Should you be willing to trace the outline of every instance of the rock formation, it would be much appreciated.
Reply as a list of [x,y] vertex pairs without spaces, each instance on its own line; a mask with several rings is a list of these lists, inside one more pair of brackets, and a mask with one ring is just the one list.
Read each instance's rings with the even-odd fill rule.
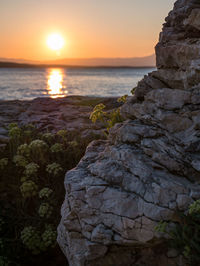
[[166,19],[159,41],[156,47],[157,65],[157,70],[145,77],[138,85],[134,95],[121,109],[126,121],[113,127],[110,133],[108,141],[95,141],[89,145],[85,155],[76,168],[68,172],[65,179],[66,196],[61,211],[62,217],[58,230],[58,241],[69,262],[69,266],[106,266],[151,265],[156,266],[185,265],[184,261],[171,250],[167,250],[163,242],[163,235],[156,233],[154,228],[160,220],[174,221],[176,210],[186,210],[189,204],[200,197],[200,84],[200,0],[178,0]]
[[89,116],[94,106],[101,101],[108,107],[108,110],[119,107],[120,103],[117,103],[117,98],[101,98],[81,96],[67,96],[69,97],[55,99],[47,98],[38,98],[31,101],[19,101],[21,100],[8,101],[0,100],[0,147],[6,142],[8,141],[8,131],[7,129],[9,124],[14,122],[19,124],[20,126],[28,124],[32,124],[38,127],[39,131],[50,131],[54,132],[62,129],[66,129],[70,131],[77,130],[81,133],[83,137],[89,136],[90,134],[97,135],[102,135],[102,124],[94,125],[89,118]]

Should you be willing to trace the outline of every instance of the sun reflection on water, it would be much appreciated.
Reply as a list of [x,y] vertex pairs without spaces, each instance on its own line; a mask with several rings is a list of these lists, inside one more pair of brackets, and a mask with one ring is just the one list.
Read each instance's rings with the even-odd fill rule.
[[67,93],[68,92],[64,90],[63,83],[63,71],[60,69],[51,69],[48,74],[47,89],[47,94],[50,95],[51,98],[64,97],[65,97]]

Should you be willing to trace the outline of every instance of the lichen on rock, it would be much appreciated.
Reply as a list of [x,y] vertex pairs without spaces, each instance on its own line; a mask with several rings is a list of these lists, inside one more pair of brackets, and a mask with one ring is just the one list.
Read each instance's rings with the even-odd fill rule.
[[177,210],[185,211],[194,200],[200,199],[200,159],[199,155],[200,147],[200,74],[200,28],[199,24],[200,10],[200,2],[196,0],[178,0],[166,19],[159,41],[156,47],[157,70],[151,73],[139,82],[134,95],[122,106],[121,111],[127,121],[115,125],[110,131],[109,139],[105,141],[94,141],[88,147],[85,155],[75,169],[68,172],[65,178],[66,197],[61,210],[62,217],[58,230],[58,241],[71,266],[148,265],[160,266],[179,265],[186,265],[180,256],[172,256],[172,252],[166,249],[163,243],[164,235],[157,233],[154,229],[159,221],[175,221],[175,214]]

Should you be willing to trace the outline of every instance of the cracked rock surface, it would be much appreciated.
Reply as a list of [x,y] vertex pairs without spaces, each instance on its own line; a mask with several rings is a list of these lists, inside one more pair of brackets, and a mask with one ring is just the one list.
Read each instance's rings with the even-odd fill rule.
[[166,19],[159,41],[156,47],[157,65],[158,69],[139,82],[134,95],[120,108],[126,121],[113,127],[107,141],[94,141],[88,147],[85,155],[75,169],[68,172],[65,179],[66,196],[61,211],[62,217],[58,230],[58,241],[71,266],[106,266],[151,265],[155,266],[186,265],[183,259],[172,250],[167,250],[163,240],[164,236],[156,232],[154,228],[160,220],[169,221],[176,221],[175,211],[180,210],[185,211],[193,201],[200,198],[200,74],[200,2],[196,0],[178,0]]

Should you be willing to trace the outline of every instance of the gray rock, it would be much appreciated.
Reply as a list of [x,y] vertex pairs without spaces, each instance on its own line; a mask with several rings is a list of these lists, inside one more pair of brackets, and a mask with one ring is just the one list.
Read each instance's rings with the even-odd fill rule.
[[36,126],[42,132],[48,131],[55,132],[61,129],[67,129],[68,131],[77,130],[80,132],[83,138],[91,137],[93,135],[103,137],[104,135],[102,131],[102,124],[93,124],[89,118],[90,114],[92,111],[94,105],[100,102],[105,103],[109,110],[120,106],[121,104],[117,103],[117,98],[101,98],[81,96],[68,96],[70,97],[54,99],[48,98],[38,98],[31,101],[0,101],[0,143],[4,143],[8,141],[8,133],[7,128],[9,124],[15,122],[22,126],[23,125],[32,124]]
[[195,200],[200,199],[200,114],[199,110],[200,98],[200,28],[199,24],[200,2],[196,0],[178,0],[166,19],[159,41],[156,47],[157,65],[158,70],[151,73],[139,82],[134,94],[121,108],[121,112],[126,121],[116,125],[111,129],[108,141],[96,141],[90,144],[85,155],[75,169],[68,172],[65,178],[66,197],[62,207],[62,217],[58,230],[58,242],[67,258],[70,266],[101,266],[148,265],[161,266],[178,265],[183,266],[187,265],[182,256],[172,250],[168,251],[163,240],[168,236],[155,232],[154,228],[160,220],[171,221],[172,227],[176,220],[175,215],[177,210],[186,211],[191,203]]
[[184,25],[187,26],[191,26],[199,30],[200,30],[200,11],[199,9],[196,9],[192,10],[192,11],[189,17],[184,21]]

